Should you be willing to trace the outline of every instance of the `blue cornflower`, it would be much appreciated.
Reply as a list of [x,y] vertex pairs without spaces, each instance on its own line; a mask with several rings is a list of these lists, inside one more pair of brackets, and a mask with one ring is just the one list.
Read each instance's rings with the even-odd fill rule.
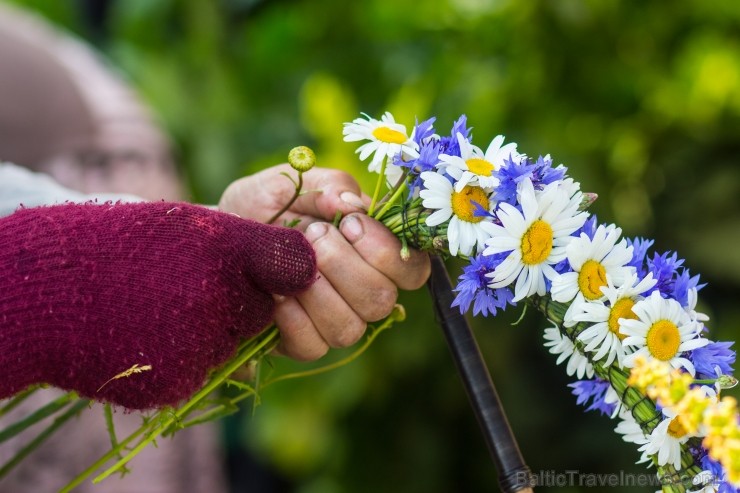
[[734,372],[732,367],[736,359],[736,352],[730,349],[734,342],[711,342],[705,346],[694,349],[689,356],[696,370],[697,378],[704,379],[712,379],[718,377],[715,368],[719,367],[721,374],[726,374],[730,375]]
[[688,293],[690,289],[695,289],[698,291],[702,289],[707,284],[698,284],[700,276],[698,275],[692,277],[687,269],[682,269],[675,279],[673,285],[673,290],[671,296],[684,306],[688,306]]
[[401,153],[394,156],[394,165],[410,169],[409,175],[412,179],[410,185],[410,193],[412,196],[414,192],[422,187],[422,181],[420,177],[421,173],[427,171],[435,171],[439,161],[438,157],[440,153],[440,145],[439,141],[433,140],[429,140],[425,143],[421,144],[418,157],[407,161],[403,159]]
[[460,133],[463,137],[469,141],[471,138],[471,130],[473,129],[467,127],[467,119],[466,115],[461,115],[459,119],[454,122],[450,136],[440,138],[441,146],[440,153],[452,156],[460,156],[461,152],[456,134]]
[[647,266],[648,272],[652,272],[654,277],[657,281],[656,286],[649,292],[659,291],[664,298],[670,297],[673,292],[673,288],[678,269],[683,265],[685,259],[679,259],[677,253],[668,251],[662,254],[654,253],[652,258],[647,258]]
[[412,137],[415,143],[421,148],[423,144],[429,140],[434,134],[434,129],[433,125],[436,120],[436,117],[432,117],[422,122],[416,124],[414,128]]
[[460,308],[461,314],[467,312],[471,304],[473,305],[473,315],[480,313],[484,316],[490,315],[495,316],[498,310],[504,310],[508,304],[515,305],[512,301],[514,294],[509,288],[492,289],[487,286],[491,279],[485,276],[493,270],[507,257],[508,253],[496,254],[487,256],[479,255],[470,258],[470,263],[465,266],[455,289],[457,295],[452,305]]
[[701,467],[703,471],[710,471],[714,485],[717,486],[717,493],[740,493],[740,489],[736,488],[731,484],[724,480],[725,478],[725,473],[721,464],[713,460],[706,453],[699,461]]
[[699,276],[690,276],[689,271],[683,267],[684,259],[680,259],[675,252],[669,252],[661,254],[654,253],[652,258],[648,258],[646,264],[648,272],[652,272],[653,276],[657,281],[656,286],[649,292],[646,295],[654,291],[659,291],[664,298],[671,298],[676,300],[684,307],[688,306],[688,291],[694,288],[698,290],[705,286],[698,284]]
[[493,171],[492,175],[499,180],[499,184],[496,188],[495,195],[495,199],[499,202],[503,202],[508,203],[516,207],[518,205],[517,194],[517,188],[519,183],[528,178],[531,178],[536,166],[527,159],[521,159],[519,163],[507,157],[504,166],[497,170]]
[[552,160],[549,154],[544,157],[539,156],[532,173],[532,181],[535,189],[542,189],[547,185],[554,182],[563,180],[564,179],[567,168],[561,165],[555,168],[552,167]]
[[595,232],[598,226],[598,222],[596,214],[592,214],[586,221],[580,230],[578,230],[572,235],[580,238],[580,233],[585,233],[589,239],[593,240]]
[[616,403],[608,403],[604,401],[611,384],[608,381],[597,378],[590,380],[580,380],[568,385],[572,389],[572,393],[577,397],[577,404],[586,406],[591,398],[593,401],[586,409],[587,411],[598,410],[604,415],[611,416],[615,409]]
[[627,238],[627,244],[633,248],[633,255],[632,259],[628,265],[635,267],[638,278],[643,279],[647,274],[647,269],[645,263],[647,252],[648,249],[653,245],[654,241],[650,239],[645,239],[637,237],[633,239]]

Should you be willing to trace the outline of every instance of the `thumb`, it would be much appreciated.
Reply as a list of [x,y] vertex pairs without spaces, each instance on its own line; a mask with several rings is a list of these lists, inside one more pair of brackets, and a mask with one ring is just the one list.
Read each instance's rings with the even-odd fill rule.
[[246,273],[259,289],[269,293],[291,296],[300,293],[312,285],[317,276],[316,256],[312,246],[300,231],[288,228],[268,225],[248,220],[238,219],[241,223],[238,241],[245,253]]

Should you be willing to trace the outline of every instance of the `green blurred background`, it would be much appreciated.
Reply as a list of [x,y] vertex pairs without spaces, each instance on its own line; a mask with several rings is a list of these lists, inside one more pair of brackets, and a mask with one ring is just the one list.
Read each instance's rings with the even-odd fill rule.
[[[284,160],[291,146],[313,145],[322,166],[348,169],[368,190],[373,180],[354,156],[355,146],[341,142],[341,125],[363,111],[378,118],[387,109],[410,127],[415,119],[436,115],[439,128],[445,131],[461,113],[467,114],[479,146],[501,132],[529,155],[550,153],[569,168],[572,176],[601,197],[591,209],[604,221],[617,222],[626,234],[653,237],[659,250],[675,249],[709,286],[702,292],[701,308],[711,316],[712,338],[726,340],[740,337],[740,4],[737,0],[654,2],[603,0],[427,0],[133,0],[103,1],[16,0],[95,44],[119,67],[160,117],[176,145],[178,159],[195,201],[214,203],[229,181]],[[253,418],[249,409],[226,424],[224,433],[233,465],[252,457],[274,476],[263,491],[314,493],[401,491],[409,493],[497,491],[497,479],[424,291],[402,295],[410,318],[380,338],[363,358],[329,375],[279,384],[265,392]],[[531,313],[517,327],[518,309],[492,320],[474,319],[474,327],[525,458],[533,470],[577,470],[590,473],[643,472],[634,446],[621,442],[608,418],[582,412],[566,387],[570,380],[542,346],[543,318]],[[250,473],[235,467],[233,491],[245,491]]]

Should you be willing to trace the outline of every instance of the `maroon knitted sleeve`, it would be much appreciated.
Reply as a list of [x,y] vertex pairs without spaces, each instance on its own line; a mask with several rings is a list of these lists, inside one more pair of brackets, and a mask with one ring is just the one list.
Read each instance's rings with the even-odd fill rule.
[[[0,399],[38,382],[78,391],[81,395],[138,410],[172,404],[190,396],[203,384],[207,371],[233,355],[239,338],[255,335],[272,319],[273,301],[270,293],[294,295],[310,286],[317,275],[314,250],[299,231],[261,224],[193,205],[169,203],[67,205],[20,210],[0,220],[0,377]],[[111,381],[98,391],[103,383],[134,365],[151,365],[151,370]]]

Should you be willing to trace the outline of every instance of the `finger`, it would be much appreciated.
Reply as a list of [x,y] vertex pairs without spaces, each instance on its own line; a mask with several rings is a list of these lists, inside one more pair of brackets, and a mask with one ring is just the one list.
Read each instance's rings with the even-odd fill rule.
[[[303,174],[303,195],[297,199],[288,213],[284,214],[276,224],[282,224],[283,220],[318,218],[331,221],[339,210],[343,215],[367,209],[370,201],[369,197],[361,193],[359,186],[352,176],[342,171],[323,168],[314,168]],[[295,185],[284,173],[296,180],[297,172],[287,165],[279,165],[233,182],[228,186],[219,203],[219,209],[235,213],[241,217],[254,219],[261,222],[266,222],[293,198],[295,191]]]
[[308,315],[295,297],[276,296],[276,305],[274,315],[274,320],[279,329],[281,336],[281,341],[277,349],[279,353],[300,361],[311,361],[321,358],[329,350],[329,345],[321,336]]
[[401,243],[388,229],[379,222],[363,214],[354,213],[345,217],[340,224],[339,230],[363,259],[369,264],[393,281],[399,288],[408,290],[420,288],[426,281],[431,271],[429,258],[427,254],[410,248],[410,256],[408,260],[402,260],[400,255]]
[[370,322],[382,319],[392,311],[397,298],[397,289],[395,284],[387,277],[366,262],[339,232],[336,228],[326,223],[318,223],[310,226],[306,232],[306,236],[314,247],[319,270],[345,302],[362,320]]
[[321,337],[330,347],[337,348],[347,347],[357,342],[365,330],[366,324],[341,297],[327,279],[321,276],[311,288],[300,294],[296,298]]

